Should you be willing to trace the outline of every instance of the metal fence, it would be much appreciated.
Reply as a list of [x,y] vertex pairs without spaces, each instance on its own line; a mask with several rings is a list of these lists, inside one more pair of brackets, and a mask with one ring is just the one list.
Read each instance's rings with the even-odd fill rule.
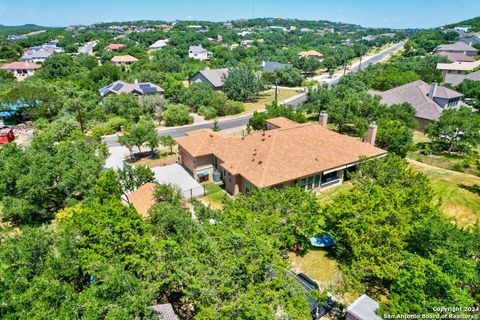
[[205,196],[206,195],[206,191],[204,186],[199,186],[199,187],[183,190],[181,192],[182,197],[185,199],[192,200],[196,198]]

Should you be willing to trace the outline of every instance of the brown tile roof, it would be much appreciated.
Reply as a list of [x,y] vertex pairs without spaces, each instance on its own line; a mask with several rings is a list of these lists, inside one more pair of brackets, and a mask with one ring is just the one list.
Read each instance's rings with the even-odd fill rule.
[[447,57],[449,61],[454,62],[474,62],[475,60],[473,57],[469,56],[466,55],[462,53],[450,52],[439,52],[438,55]]
[[301,57],[323,57],[323,54],[315,50],[310,50],[306,51],[303,51],[298,53],[298,56]]
[[[177,143],[193,156],[197,157],[203,155],[213,154],[223,162],[221,166],[233,175],[239,174],[258,187],[272,186],[327,170],[357,162],[361,156],[372,157],[378,156],[386,153],[386,151],[360,141],[355,138],[340,134],[324,128],[317,124],[307,123],[293,126],[255,133],[242,138],[228,136],[205,129],[188,132],[186,137],[176,138]],[[271,121],[285,121],[275,119]]]
[[124,47],[127,45],[123,44],[111,44],[107,46],[106,45],[105,50],[119,50],[119,49]]
[[298,123],[289,119],[282,117],[278,117],[276,118],[268,119],[266,122],[271,124],[279,128],[286,128],[298,126]]
[[154,194],[154,190],[156,185],[155,183],[146,183],[128,195],[129,200],[132,205],[142,217],[146,217],[150,208],[155,204]]
[[123,55],[121,56],[115,56],[110,60],[113,62],[118,62],[116,63],[123,62],[134,62],[138,61],[138,59],[130,55]]
[[20,62],[12,62],[1,67],[0,69],[5,70],[16,70],[20,69],[27,70],[33,70],[41,68],[41,65],[35,64],[36,63]]

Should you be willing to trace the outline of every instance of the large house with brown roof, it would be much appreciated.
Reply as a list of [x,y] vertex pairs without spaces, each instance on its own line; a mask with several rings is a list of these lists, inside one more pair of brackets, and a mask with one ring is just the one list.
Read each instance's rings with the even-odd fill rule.
[[419,125],[419,130],[424,130],[428,123],[439,118],[443,110],[449,108],[458,108],[462,103],[463,94],[440,85],[434,83],[430,85],[422,80],[418,80],[383,92],[377,91],[369,91],[373,94],[381,97],[381,102],[388,105],[401,104],[406,102],[411,104],[416,111],[416,119]]
[[323,59],[323,54],[315,50],[309,50],[307,51],[302,51],[297,54],[298,58],[308,58],[320,60]]
[[120,56],[116,56],[112,57],[110,61],[113,62],[111,63],[118,66],[123,65],[129,66],[133,63],[138,61],[138,59],[130,55],[122,55]]
[[240,193],[248,193],[255,188],[274,187],[288,185],[297,185],[306,189],[319,189],[337,185],[342,183],[346,172],[352,170],[363,157],[370,158],[381,157],[387,152],[374,146],[376,130],[376,125],[371,125],[367,139],[370,143],[360,141],[355,138],[337,133],[326,128],[327,113],[321,113],[320,124],[309,123],[299,124],[285,118],[278,118],[267,120],[267,130],[242,137],[235,137],[207,129],[203,129],[187,132],[187,136],[175,139],[179,146],[179,162],[198,180],[212,179],[219,174],[225,185],[226,191],[233,195]]
[[23,79],[30,76],[34,76],[35,70],[41,68],[41,65],[33,63],[25,62],[14,62],[5,65],[0,68],[1,70],[5,70],[11,72],[18,80]]

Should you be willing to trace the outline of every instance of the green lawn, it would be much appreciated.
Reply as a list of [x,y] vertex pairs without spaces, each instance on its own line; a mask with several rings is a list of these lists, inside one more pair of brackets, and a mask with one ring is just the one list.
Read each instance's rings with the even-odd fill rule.
[[178,156],[175,152],[176,151],[174,148],[174,153],[172,154],[171,155],[170,150],[161,150],[154,154],[153,156],[149,155],[144,156],[142,159],[132,162],[132,164],[137,165],[146,165],[150,167],[160,166],[173,163],[177,160]]
[[344,292],[344,286],[342,280],[342,276],[341,272],[338,268],[338,263],[327,255],[327,251],[323,250],[313,250],[302,256],[298,256],[293,253],[289,253],[289,259],[292,270],[298,273],[303,273],[317,282],[322,290],[325,290],[333,294],[345,304],[347,305],[354,301],[361,293],[350,291]]
[[[432,152],[430,155],[420,153],[420,150],[413,151],[408,153],[407,157],[416,161],[420,162],[444,169],[456,171],[474,175],[480,176],[480,167],[475,164],[475,158],[480,157],[480,149],[474,149],[470,161],[465,161],[465,156],[457,154],[437,153]],[[417,144],[427,143],[431,141],[424,133],[414,131],[414,143]]]
[[434,189],[441,198],[441,209],[446,215],[455,219],[459,225],[469,225],[473,224],[480,219],[480,177],[464,173],[443,169],[413,160],[409,160],[410,164],[414,169],[424,173],[430,180]]
[[206,182],[208,183],[203,184],[205,188],[206,194],[206,196],[200,198],[209,204],[214,208],[217,209],[222,209],[223,207],[223,200],[227,195],[223,188],[222,190],[222,186],[211,182]]
[[[254,111],[263,110],[266,105],[270,104],[274,101],[275,95],[274,90],[270,90],[260,94],[259,98],[254,102],[245,103],[245,111],[240,115],[253,113]],[[280,103],[287,99],[299,94],[293,89],[280,89],[280,93],[278,99]]]

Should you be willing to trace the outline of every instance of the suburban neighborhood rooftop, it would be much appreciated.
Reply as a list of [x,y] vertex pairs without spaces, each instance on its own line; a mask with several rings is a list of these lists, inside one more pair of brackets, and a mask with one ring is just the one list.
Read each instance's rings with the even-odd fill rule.
[[285,118],[276,118],[268,121],[286,126],[278,129],[255,133],[241,138],[229,136],[207,129],[203,129],[187,132],[187,136],[176,139],[177,143],[194,157],[212,154],[223,161],[222,166],[232,174],[239,174],[258,187],[273,186],[281,183],[313,174],[318,172],[336,168],[357,162],[362,156],[371,157],[383,155],[386,151],[348,136],[340,134],[324,128],[317,124],[308,123],[304,124],[293,124]]

